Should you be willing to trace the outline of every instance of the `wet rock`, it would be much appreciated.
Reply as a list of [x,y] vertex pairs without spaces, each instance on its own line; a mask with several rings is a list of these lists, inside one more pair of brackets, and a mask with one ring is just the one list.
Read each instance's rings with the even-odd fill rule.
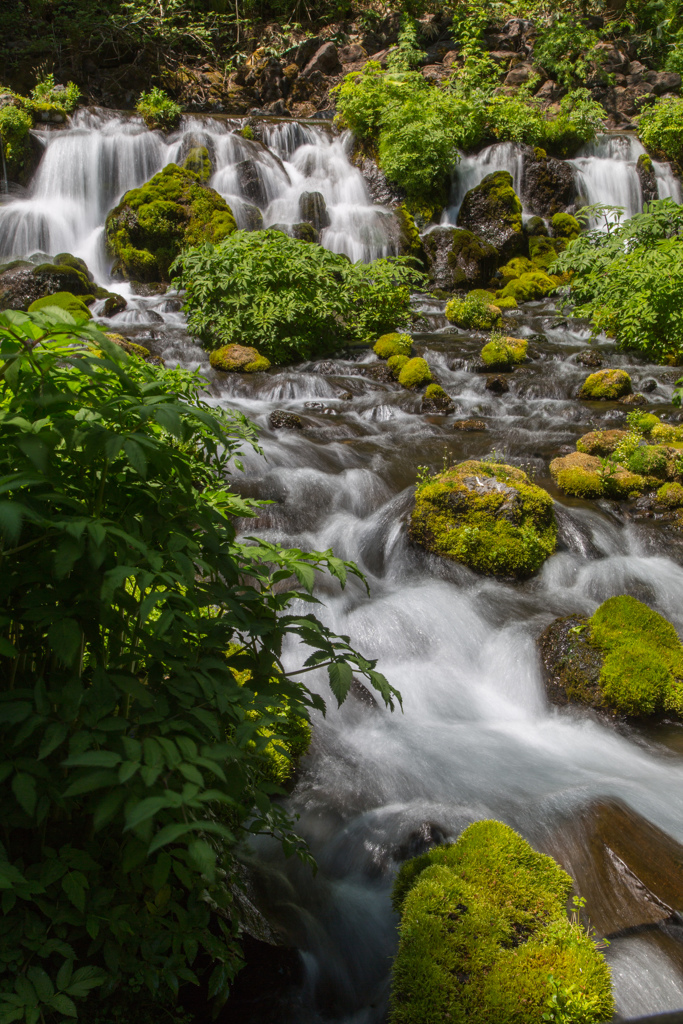
[[364,684],[354,676],[349,690],[349,697],[354,699],[365,707],[371,710],[379,710],[379,704],[366,685]]
[[602,702],[599,679],[603,658],[599,650],[589,643],[588,618],[576,615],[556,619],[541,635],[538,644],[544,671],[546,691],[549,702],[562,707],[574,702],[596,706]]
[[143,297],[151,297],[165,294],[168,288],[167,284],[160,282],[143,282],[131,281],[131,291],[136,295]]
[[308,222],[318,231],[319,231],[329,226],[331,222],[324,197],[320,192],[304,192],[300,195],[299,202],[299,214],[301,221]]
[[503,394],[509,391],[509,384],[505,375],[501,374],[496,374],[487,376],[485,385],[486,389],[497,395]]
[[253,204],[244,203],[240,212],[240,216],[243,221],[242,225],[242,230],[253,231],[263,230],[263,215],[259,207]]
[[527,147],[524,154],[522,177],[520,192],[525,208],[542,217],[551,217],[560,212],[565,212],[575,204],[577,197],[576,179],[573,167],[565,161],[547,156],[543,149]]
[[382,383],[395,383],[395,378],[391,370],[386,363],[379,363],[379,364],[367,366],[362,368],[362,375]]
[[632,392],[632,385],[630,377],[627,372],[619,369],[605,369],[592,374],[584,381],[579,393],[580,398],[589,400],[614,401]]
[[452,425],[455,430],[466,432],[482,432],[488,429],[485,421],[478,419],[467,419],[455,421]]
[[581,452],[594,456],[605,456],[612,453],[620,442],[628,436],[629,431],[620,429],[608,429],[592,431],[584,435],[578,440],[576,445],[577,451]]
[[283,230],[294,238],[299,240],[317,244],[320,238],[319,232],[308,222],[302,222],[289,227],[274,225],[273,229],[278,229]]
[[472,231],[445,226],[440,226],[425,235],[422,240],[429,268],[431,282],[435,288],[451,291],[455,288],[470,287],[483,287],[488,284],[496,269],[498,261],[498,252],[494,245],[477,237]]
[[106,337],[116,345],[121,348],[129,354],[144,359],[146,362],[154,365],[165,366],[163,359],[159,355],[154,355],[144,346],[132,341],[119,333],[114,333],[106,332]]
[[618,404],[633,406],[641,406],[647,404],[647,400],[643,394],[637,393],[626,395],[618,399]]
[[502,260],[506,261],[519,254],[523,254],[526,248],[526,240],[523,232],[522,219],[522,205],[513,188],[513,178],[507,171],[499,171],[488,175],[475,187],[467,192],[457,218],[458,226],[470,231],[496,248]]
[[256,162],[250,159],[246,159],[234,165],[240,194],[251,203],[260,208],[264,208],[268,205],[268,201],[264,184],[258,172]]
[[641,188],[643,202],[650,202],[659,199],[659,193],[655,170],[651,158],[646,154],[642,154],[638,157],[636,168]]
[[579,363],[592,368],[598,368],[602,366],[603,360],[597,351],[588,349],[577,354],[574,358],[576,363]]
[[77,296],[92,297],[96,287],[85,273],[77,266],[52,263],[33,264],[26,261],[16,261],[0,266],[0,308],[26,310],[35,301],[51,294],[66,292]]
[[657,389],[658,383],[654,378],[647,378],[641,382],[640,387],[641,391],[646,393],[650,393]]
[[127,308],[127,302],[124,297],[118,294],[112,293],[106,298],[102,313],[104,317],[110,318],[123,311]]
[[405,193],[399,188],[389,183],[384,173],[378,166],[376,162],[372,157],[356,152],[352,158],[354,163],[361,172],[373,203],[385,206],[396,206],[405,199]]
[[269,417],[269,425],[271,429],[303,429],[304,423],[297,414],[280,410],[274,410]]
[[421,412],[425,413],[442,414],[449,414],[453,412],[455,407],[451,398],[439,384],[430,384],[427,388],[423,397],[421,408]]

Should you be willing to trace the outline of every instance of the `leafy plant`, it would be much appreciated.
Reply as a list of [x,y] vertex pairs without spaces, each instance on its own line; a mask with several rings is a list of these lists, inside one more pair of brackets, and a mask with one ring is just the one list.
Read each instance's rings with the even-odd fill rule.
[[181,107],[161,89],[155,86],[148,92],[141,93],[135,108],[150,129],[160,129],[166,131],[173,131],[178,125],[181,114]]
[[423,54],[418,42],[418,25],[413,17],[404,14],[401,19],[401,28],[399,34],[397,48],[389,54],[387,61],[388,68],[392,70],[407,71],[419,66],[422,60]]
[[[343,583],[359,570],[328,552],[309,553],[235,536],[236,520],[256,514],[260,505],[229,490],[225,477],[241,444],[255,444],[251,426],[238,414],[214,412],[199,399],[203,382],[196,373],[154,367],[128,355],[93,326],[56,309],[40,313],[0,313],[0,806],[3,824],[0,860],[3,924],[0,934],[0,1022],[59,1024],[95,989],[97,1002],[87,1018],[119,1019],[114,1009],[128,999],[140,1007],[173,1006],[181,986],[205,980],[210,998],[222,1003],[241,961],[232,893],[234,847],[248,832],[277,835],[287,852],[307,853],[275,798],[281,791],[273,781],[273,752],[292,758],[285,721],[325,705],[305,684],[303,673],[327,669],[332,691],[341,703],[356,671],[391,705],[398,695],[370,663],[310,614],[293,613],[292,602],[312,602],[316,574],[327,571]],[[294,641],[306,648],[305,666],[288,671],[282,657]]]
[[48,73],[38,80],[31,94],[34,104],[39,105],[49,104],[59,106],[67,113],[72,113],[80,102],[81,96],[80,90],[74,82],[69,81],[65,87],[60,87],[56,85],[53,73]]
[[8,105],[0,108],[0,144],[8,171],[12,173],[21,169],[26,159],[29,132],[32,126],[32,118],[25,110],[13,105]]
[[598,69],[602,63],[600,51],[595,48],[599,40],[598,34],[595,30],[587,28],[573,13],[559,13],[552,16],[546,28],[542,30],[534,46],[534,63],[558,80],[560,84],[569,89],[578,84],[583,84],[597,65]]
[[677,97],[662,98],[654,105],[644,110],[637,119],[637,130],[638,136],[645,147],[679,164],[683,164],[683,98]]
[[346,256],[332,253],[318,245],[292,239],[280,232],[272,230],[255,232],[236,232],[217,246],[206,245],[186,250],[174,264],[179,284],[187,290],[185,308],[189,314],[188,327],[210,349],[234,342],[253,346],[275,363],[285,363],[326,352],[331,353],[350,342],[367,342],[389,329],[406,325],[411,321],[410,290],[423,282],[423,275],[412,267],[413,261],[407,257],[351,264]]

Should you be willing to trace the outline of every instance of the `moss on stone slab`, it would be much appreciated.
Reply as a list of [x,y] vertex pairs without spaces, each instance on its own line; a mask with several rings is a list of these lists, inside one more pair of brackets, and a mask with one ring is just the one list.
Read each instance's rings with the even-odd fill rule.
[[225,372],[237,372],[250,373],[264,371],[270,367],[270,361],[253,347],[243,346],[236,344],[231,344],[212,351],[209,356],[210,365],[215,369]]
[[433,553],[462,562],[480,573],[506,576],[525,577],[538,570],[545,560],[555,549],[557,532],[551,496],[544,490],[533,484],[522,470],[507,465],[490,462],[466,461],[426,481],[417,489],[410,529],[411,538]]
[[448,320],[460,327],[486,330],[500,324],[502,320],[500,308],[492,302],[492,296],[487,300],[471,292],[463,300],[454,298],[449,301],[445,308],[445,315]]
[[498,294],[500,298],[513,297],[517,303],[541,299],[552,293],[558,285],[558,279],[551,276],[540,270],[534,270],[523,274],[514,280],[510,280]]
[[590,455],[597,456],[606,456],[612,453],[621,441],[628,436],[628,431],[619,429],[608,429],[604,430],[598,430],[587,433],[577,440],[576,445],[577,451]]
[[91,314],[86,304],[81,296],[76,296],[69,292],[59,292],[45,296],[33,302],[28,308],[28,312],[37,312],[52,306],[68,312],[73,315],[76,319],[91,319]]
[[591,400],[614,401],[624,395],[632,393],[632,384],[630,376],[626,371],[619,369],[604,369],[589,375],[582,385],[579,396],[581,398]]
[[107,217],[105,229],[108,248],[115,260],[113,271],[133,280],[143,282],[170,281],[169,268],[183,247],[199,245],[204,242],[219,243],[236,229],[236,223],[229,206],[216,191],[202,184],[195,173],[171,163],[141,187],[127,192],[119,204]]
[[674,509],[683,508],[683,486],[677,482],[667,482],[660,487],[657,492],[657,500],[663,505],[670,509]]
[[432,376],[428,364],[424,358],[420,357],[416,357],[408,360],[401,369],[398,378],[399,383],[404,387],[409,388],[415,388],[432,380]]
[[609,968],[584,928],[567,920],[566,903],[573,881],[552,858],[534,851],[522,837],[499,821],[480,821],[469,826],[455,844],[439,847],[402,865],[394,886],[393,903],[400,915],[399,946],[393,969],[389,1024],[543,1024],[554,993],[570,996],[582,1012],[582,1024],[609,1020],[613,1012]]
[[410,355],[412,346],[412,338],[408,335],[404,333],[393,332],[381,336],[374,345],[373,350],[378,357],[388,360],[391,357],[397,355]]
[[506,336],[500,336],[489,341],[481,350],[481,358],[486,367],[491,370],[501,370],[510,369],[526,360],[528,345],[527,340]]

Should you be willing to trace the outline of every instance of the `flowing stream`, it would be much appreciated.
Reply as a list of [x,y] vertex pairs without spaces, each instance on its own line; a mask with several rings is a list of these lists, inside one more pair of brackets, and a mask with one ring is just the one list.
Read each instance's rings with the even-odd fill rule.
[[[654,730],[610,728],[589,713],[553,709],[546,703],[535,639],[555,616],[591,612],[611,594],[631,593],[660,610],[683,634],[683,541],[651,520],[633,518],[622,505],[562,498],[548,477],[548,461],[587,430],[624,423],[624,406],[576,401],[576,390],[588,372],[573,356],[587,345],[587,331],[558,317],[551,300],[529,304],[511,314],[515,333],[530,338],[530,362],[509,377],[509,392],[494,397],[473,367],[483,336],[455,329],[444,320],[444,303],[425,295],[414,300],[425,321],[415,345],[457,405],[454,416],[421,415],[419,396],[372,377],[375,355],[321,361],[247,377],[216,374],[204,353],[187,335],[176,294],[144,299],[109,281],[103,238],[104,217],[122,194],[197,145],[207,145],[215,165],[211,184],[231,202],[241,227],[297,224],[302,193],[321,192],[330,216],[321,243],[358,260],[394,252],[395,225],[391,211],[373,206],[343,140],[320,124],[268,123],[263,129],[264,146],[241,138],[231,120],[191,119],[170,139],[145,130],[138,120],[97,112],[80,112],[69,129],[44,132],[45,152],[29,192],[9,195],[0,206],[0,258],[69,251],[85,258],[98,279],[128,296],[129,309],[104,323],[185,367],[201,366],[210,381],[212,401],[241,408],[261,429],[262,456],[248,452],[238,489],[273,501],[246,532],[355,560],[367,576],[371,594],[353,580],[345,589],[321,582],[322,618],[372,658],[403,695],[405,713],[376,708],[357,690],[338,711],[323,680],[315,684],[329,701],[326,719],[316,713],[313,744],[288,803],[320,866],[316,877],[265,841],[254,846],[253,861],[273,921],[303,956],[304,975],[267,1014],[243,1018],[247,1024],[276,1019],[282,1024],[379,1024],[384,1019],[396,923],[388,897],[398,862],[458,833],[470,821],[489,816],[505,820],[541,848],[549,848],[558,829],[592,798],[618,798],[676,839],[683,841],[683,730],[674,726]],[[555,496],[562,541],[539,575],[521,585],[486,579],[411,547],[405,527],[418,466],[484,456],[494,450],[529,471]],[[609,946],[618,1011],[624,1017],[683,1007],[683,949],[676,925],[620,938]],[[635,161],[641,148],[631,138],[609,138],[574,159],[588,200],[641,208]],[[677,420],[671,400],[675,371],[634,361],[605,341],[599,347],[607,365],[625,367],[658,415]],[[493,169],[520,170],[516,146],[494,146],[461,162],[447,219],[453,223],[464,192]],[[267,418],[275,408],[299,413],[305,429],[271,431]],[[666,167],[656,168],[660,192],[680,199],[679,187]],[[486,431],[460,432],[453,422],[474,417],[485,421]]]

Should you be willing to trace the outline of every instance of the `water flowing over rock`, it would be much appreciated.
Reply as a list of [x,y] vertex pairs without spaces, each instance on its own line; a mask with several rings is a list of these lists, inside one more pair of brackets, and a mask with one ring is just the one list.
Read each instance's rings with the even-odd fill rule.
[[525,240],[522,228],[522,205],[513,188],[513,176],[507,171],[497,171],[486,176],[481,183],[469,191],[464,198],[457,217],[458,226],[465,228],[495,247],[503,262],[523,252],[525,248]]

